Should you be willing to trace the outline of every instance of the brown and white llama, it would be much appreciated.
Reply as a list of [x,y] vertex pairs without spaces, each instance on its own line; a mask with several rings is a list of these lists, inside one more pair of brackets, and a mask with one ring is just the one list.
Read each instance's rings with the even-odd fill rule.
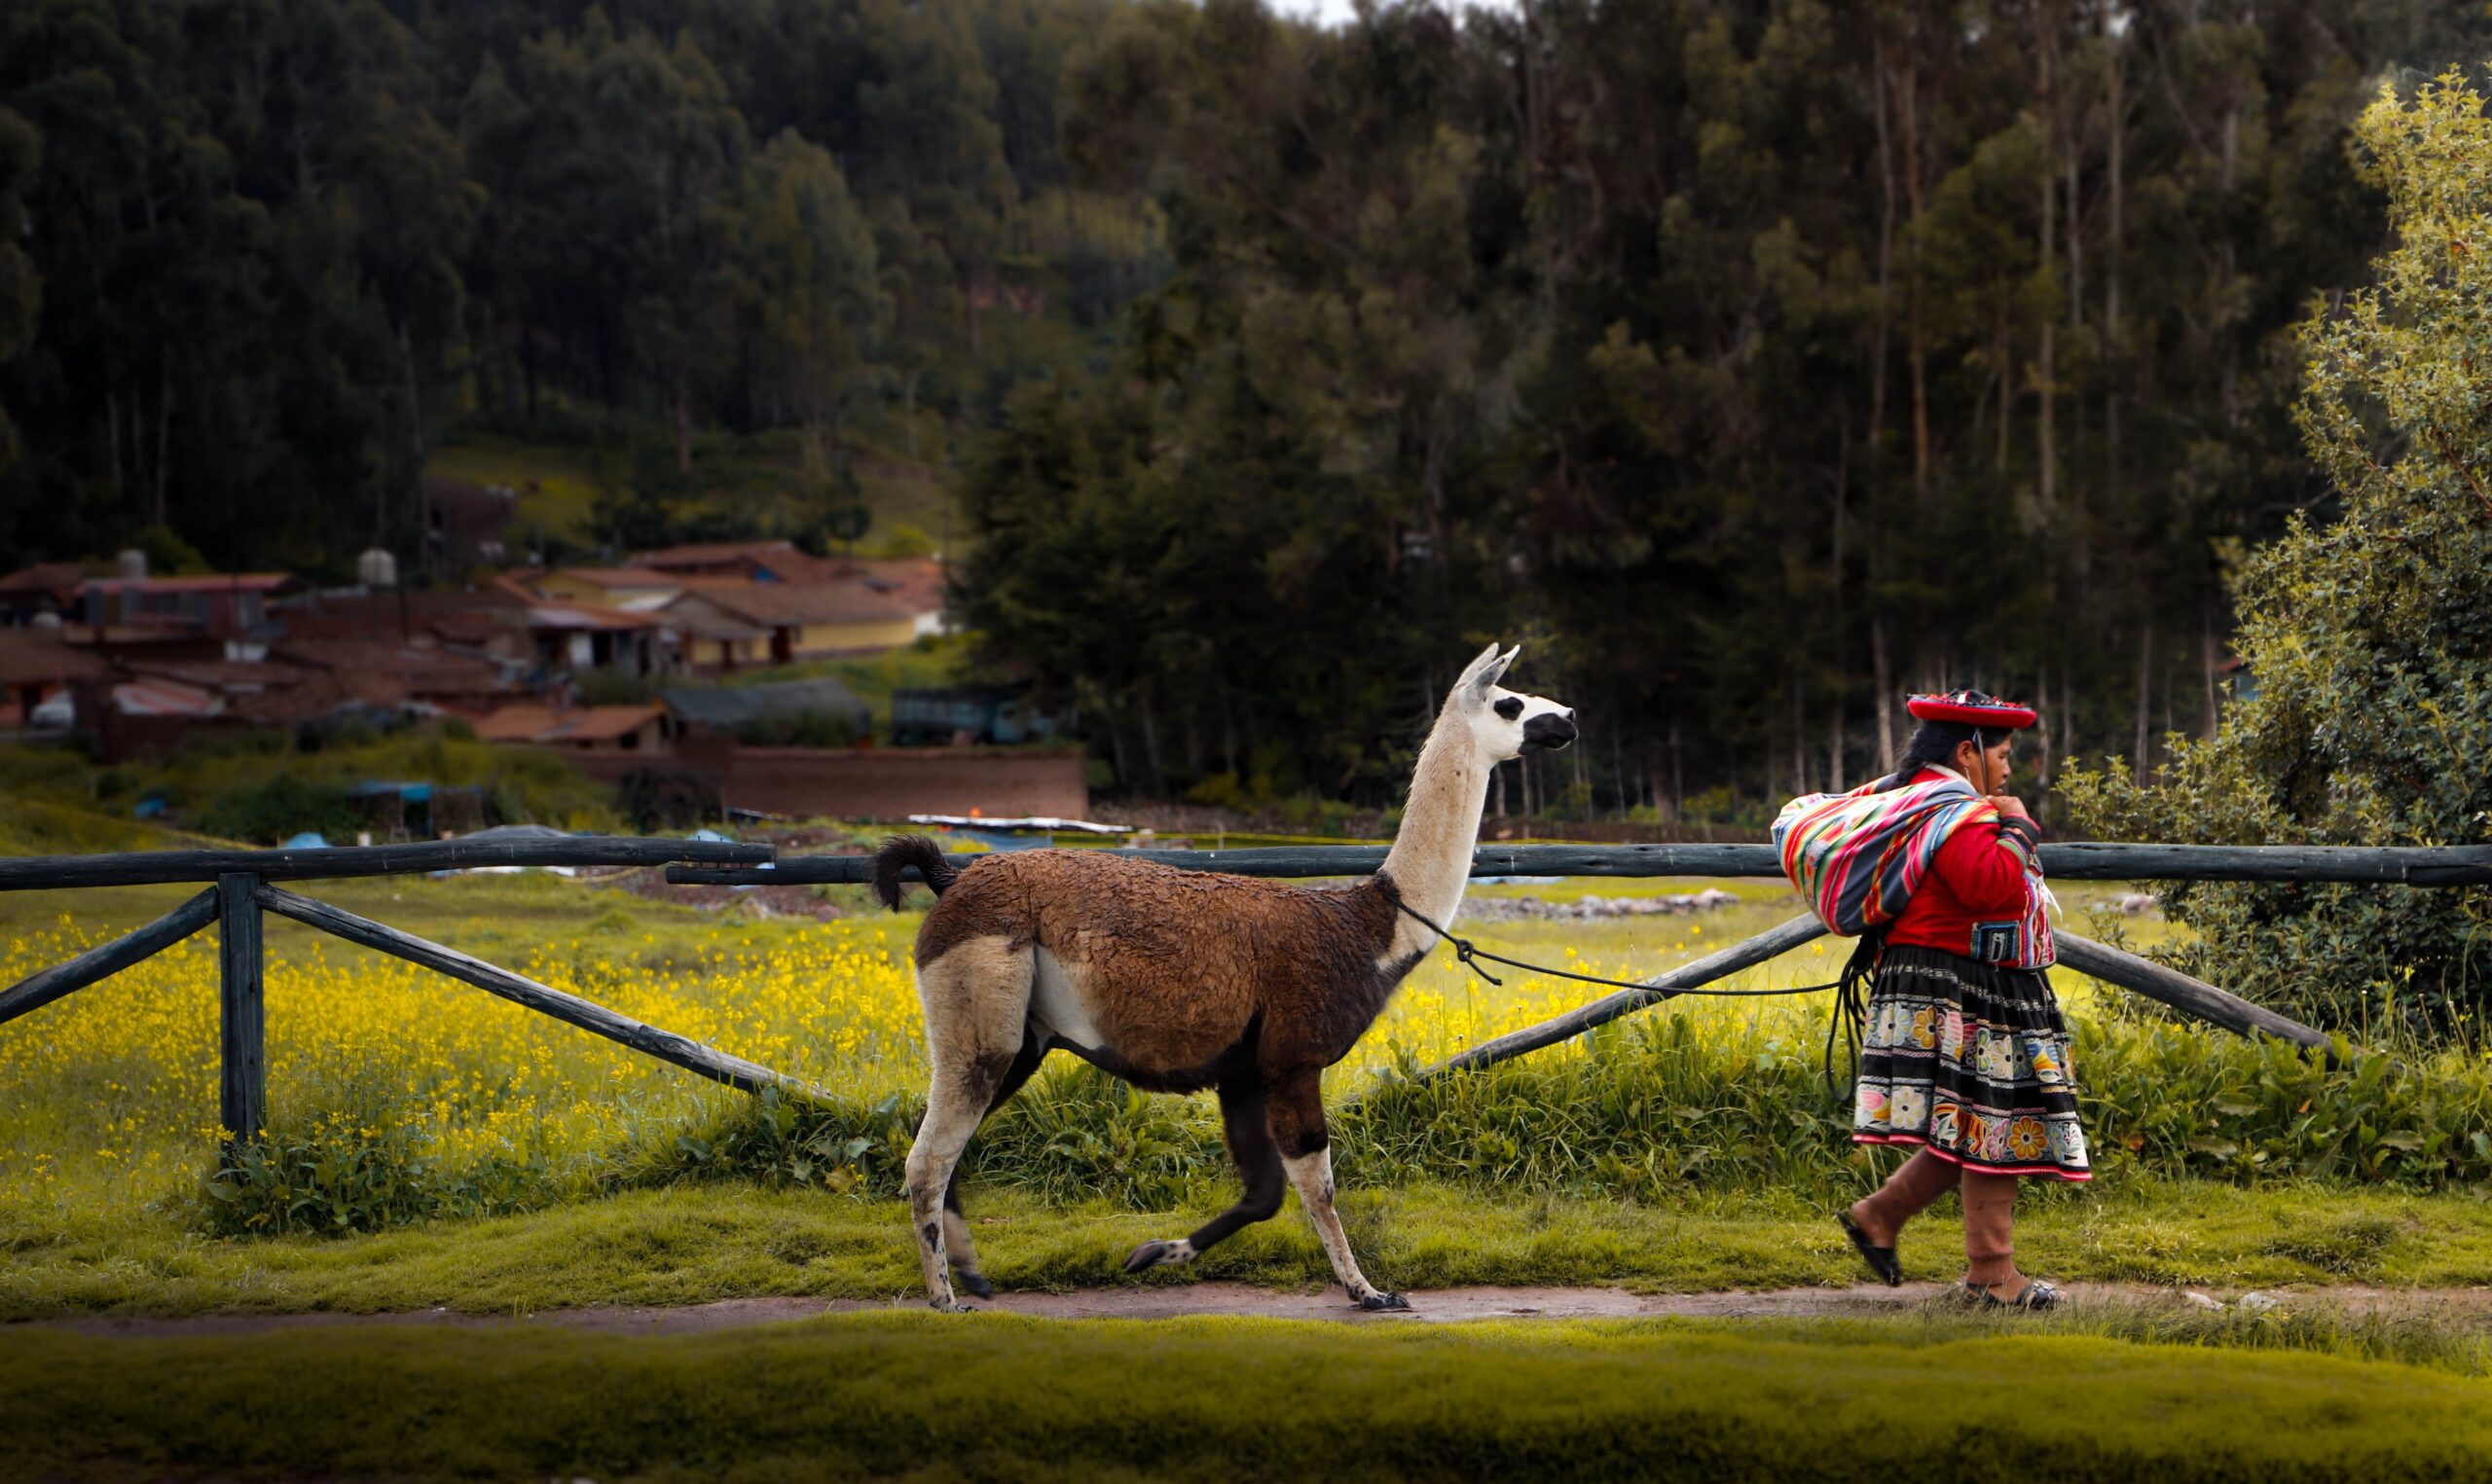
[[886,905],[899,905],[902,868],[916,865],[938,897],[915,938],[914,957],[932,1067],[928,1108],[906,1166],[906,1185],[931,1304],[940,1311],[957,1307],[950,1267],[971,1295],[990,1297],[953,1184],[958,1158],[979,1122],[1025,1082],[1051,1049],[1063,1048],[1144,1089],[1182,1093],[1217,1089],[1228,1147],[1244,1179],[1244,1198],[1186,1238],[1144,1243],[1126,1259],[1126,1271],[1191,1260],[1237,1229],[1280,1211],[1284,1177],[1297,1188],[1347,1296],[1364,1310],[1408,1308],[1401,1295],[1376,1290],[1361,1273],[1337,1216],[1320,1074],[1349,1051],[1438,936],[1395,904],[1449,926],[1467,881],[1491,768],[1525,752],[1563,746],[1577,736],[1573,710],[1542,698],[1509,693],[1496,683],[1517,655],[1491,646],[1467,667],[1448,697],[1419,756],[1398,836],[1377,875],[1345,890],[1184,870],[1090,850],[993,853],[955,873],[926,837],[892,839],[876,855],[876,889]]

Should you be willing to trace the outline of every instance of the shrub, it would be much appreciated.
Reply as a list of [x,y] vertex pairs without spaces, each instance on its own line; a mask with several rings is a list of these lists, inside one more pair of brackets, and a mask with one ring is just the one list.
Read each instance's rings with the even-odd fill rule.
[[[2107,772],[2075,772],[2065,785],[2079,825],[2104,836],[2192,842],[2460,846],[2492,838],[2492,400],[2481,396],[2478,366],[2492,360],[2492,323],[2480,309],[2492,289],[2492,178],[2479,167],[2492,146],[2483,101],[2452,73],[2403,106],[2386,86],[2355,127],[2370,179],[2387,191],[2396,245],[2375,263],[2378,284],[2314,308],[2300,335],[2310,359],[2296,415],[2309,451],[2342,500],[2341,519],[2322,527],[2297,518],[2285,537],[2252,556],[2239,580],[2240,649],[2257,688],[2237,700],[2212,742],[2179,744],[2165,781],[2152,786]],[[2195,883],[2166,889],[2167,913],[2198,930],[2202,944],[2174,956],[2195,971],[2334,1027],[2454,1027],[2492,1002],[2492,889]]]
[[353,800],[345,787],[332,783],[302,780],[292,774],[280,774],[262,782],[223,794],[199,813],[196,822],[201,831],[223,838],[266,844],[278,842],[303,831],[317,831],[333,840],[351,839],[361,817]]

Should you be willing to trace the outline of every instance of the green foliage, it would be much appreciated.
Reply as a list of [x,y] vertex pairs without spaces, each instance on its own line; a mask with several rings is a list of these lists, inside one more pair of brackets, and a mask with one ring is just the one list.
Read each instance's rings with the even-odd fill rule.
[[[624,547],[751,531],[830,541],[806,459],[849,459],[881,518],[1003,551],[974,574],[989,663],[1077,701],[1118,784],[1171,795],[1221,772],[1380,806],[1395,788],[1434,673],[1492,633],[1529,638],[1531,683],[1575,702],[1590,724],[1582,774],[1532,790],[1568,814],[1651,810],[1720,784],[1752,801],[1869,772],[1893,692],[1934,676],[2051,699],[2058,757],[2206,722],[2219,544],[2274,534],[2282,508],[2320,492],[2286,435],[2295,367],[2274,348],[2306,295],[2358,280],[2376,220],[2341,144],[2368,71],[2492,51],[2479,8],[2346,0],[2260,15],[2159,11],[2116,31],[2081,6],[1992,25],[1939,8],[1673,0],[1480,16],[1391,4],[1327,31],[1248,3],[789,0],[764,7],[385,7],[312,0],[195,24],[162,7],[54,0],[0,12],[0,403],[28,457],[0,457],[0,561],[107,552],[161,525],[219,564],[329,572],[376,539],[426,576],[418,479],[441,440],[440,473],[520,488],[519,543],[579,541],[601,494],[603,539]],[[563,448],[503,459],[478,441],[495,431]],[[961,451],[962,523],[934,477]]]
[[[1336,1158],[1346,1182],[1555,1192],[1577,1198],[1667,1202],[1690,1194],[1786,1189],[1824,1201],[1873,1186],[1891,1160],[1851,1143],[1849,1109],[1826,1092],[1816,1035],[1786,1040],[1760,1030],[1726,1037],[1682,1014],[1655,1013],[1594,1032],[1583,1056],[1541,1056],[1429,1084],[1390,1079],[1333,1111]],[[2080,1101],[2098,1170],[2113,1178],[2196,1176],[2244,1184],[2312,1178],[2428,1190],[2492,1181],[2492,1066],[2460,1052],[2400,1059],[2341,1044],[2333,1069],[2289,1046],[2143,1019],[2111,1018],[2079,1025],[2085,1070]],[[1085,1066],[1047,1070],[983,1125],[964,1168],[969,1177],[1071,1201],[1093,1195],[1153,1210],[1225,1188],[1233,1178],[1211,1102],[1146,1096]],[[682,1144],[666,1135],[618,1161],[624,1184],[728,1176],[898,1195],[902,1161],[921,1107],[911,1099],[820,1105],[771,1098],[733,1105]]]
[[[653,435],[686,475],[703,435],[798,428],[836,439],[865,428],[938,460],[965,386],[1031,360],[982,323],[1000,281],[1046,300],[1076,257],[1093,281],[1133,282],[1152,252],[1135,200],[1076,200],[1055,144],[1056,75],[1106,7],[961,0],[911,6],[799,0],[755,17],[708,0],[658,16],[566,4],[469,14],[312,0],[191,27],[170,12],[94,0],[50,0],[0,14],[0,563],[112,550],[144,525],[176,529],[222,566],[281,565],[330,573],[364,544],[424,554],[418,483],[429,448],[457,425],[582,443]],[[525,501],[523,536],[575,537],[587,493],[576,487]]]
[[220,1236],[264,1236],[285,1232],[331,1234],[379,1231],[436,1219],[489,1216],[541,1204],[552,1177],[543,1161],[508,1154],[454,1160],[442,1158],[433,1132],[380,1097],[366,1097],[358,1108],[332,1109],[297,1127],[272,1129],[260,1140],[238,1141],[226,1153],[193,1204],[199,1229]]
[[198,812],[195,822],[201,831],[226,839],[265,844],[277,842],[304,831],[316,831],[335,843],[351,840],[363,817],[346,787],[334,782],[307,781],[289,772],[222,793]]
[[193,546],[170,528],[158,524],[144,528],[130,536],[128,545],[146,554],[150,573],[158,575],[204,575],[214,570],[205,558]]
[[[1028,1480],[1288,1480],[1305,1476],[1309,1460],[1355,1447],[1355,1472],[1377,1479],[1861,1481],[1919,1473],[1978,1474],[2040,1456],[2066,1484],[2254,1477],[2319,1484],[2474,1477],[2492,1454],[2492,1388],[2464,1361],[2429,1366],[2363,1359],[2359,1334],[2333,1341],[2311,1326],[2168,1322],[2127,1315],[1992,1321],[1938,1316],[1903,1321],[1516,1321],[1454,1325],[1292,1323],[1247,1319],[1058,1321],[882,1312],[704,1334],[583,1333],[555,1324],[305,1326],[277,1332],[150,1338],[29,1328],[0,1357],[0,1467],[26,1477],[112,1477],[160,1469],[166,1458],[217,1475],[650,1478],[694,1473],[725,1480],[1013,1477]],[[1968,1410],[2004,1376],[2048,1376],[2055,1404]]]
[[[2385,88],[2356,126],[2366,176],[2386,193],[2396,242],[2375,264],[2377,284],[2313,307],[2300,334],[2310,361],[2296,414],[2310,452],[2334,487],[2340,513],[2326,525],[2296,519],[2284,538],[2252,554],[2239,576],[2240,646],[2256,693],[2237,701],[2213,741],[2179,744],[2164,780],[2147,785],[2108,772],[2081,775],[2069,787],[2080,823],[2106,836],[2193,842],[2449,846],[2492,841],[2492,407],[2474,390],[2474,368],[2492,358],[2492,334],[2480,307],[2492,290],[2492,264],[2479,249],[2492,226],[2492,129],[2479,95],[2453,73],[2405,101]],[[2366,1032],[2415,1025],[2468,1030],[2492,1002],[2492,889],[2188,884],[2166,892],[2167,910],[2201,935],[2180,959],[2201,974],[2323,1022]]]
[[381,735],[347,736],[314,750],[298,751],[282,733],[197,734],[164,759],[98,771],[72,753],[0,746],[0,785],[24,800],[94,806],[121,815],[146,796],[162,797],[202,830],[221,838],[267,845],[303,829],[317,829],[334,840],[350,837],[361,820],[346,790],[373,778],[484,788],[499,820],[584,828],[610,824],[614,816],[609,789],[583,774],[573,761],[543,749],[496,746],[476,742],[471,730],[455,724]]
[[934,555],[937,547],[933,536],[915,525],[901,522],[895,524],[879,538],[868,545],[865,555],[879,559],[921,559]]

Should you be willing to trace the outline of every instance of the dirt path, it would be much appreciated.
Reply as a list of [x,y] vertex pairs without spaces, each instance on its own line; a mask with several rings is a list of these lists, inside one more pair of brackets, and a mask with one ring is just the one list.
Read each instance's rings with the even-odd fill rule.
[[[1869,1317],[1903,1314],[1952,1300],[1944,1285],[1913,1283],[1895,1290],[1872,1285],[1648,1295],[1598,1287],[1463,1287],[1411,1293],[1409,1313],[1365,1313],[1349,1308],[1337,1290],[1297,1294],[1224,1281],[1182,1285],[1006,1294],[978,1309],[1046,1318],[1155,1320],[1214,1315],[1369,1323],[1440,1323],[1511,1319],[1632,1318]],[[173,1318],[98,1316],[36,1322],[44,1326],[100,1335],[134,1337],[238,1334],[343,1325],[553,1326],[588,1332],[641,1334],[695,1333],[886,1308],[914,1309],[915,1299],[866,1300],[774,1296],[678,1306],[598,1306],[516,1316],[463,1314],[445,1309],[382,1314],[216,1315]],[[2339,1286],[2275,1290],[2268,1296],[2284,1307],[2316,1304],[2350,1313],[2424,1312],[2440,1321],[2492,1327],[2492,1288],[2398,1289]],[[2182,1290],[2133,1285],[2074,1284],[2067,1286],[2071,1303],[2190,1306],[2240,1300],[2235,1293],[2197,1299]]]

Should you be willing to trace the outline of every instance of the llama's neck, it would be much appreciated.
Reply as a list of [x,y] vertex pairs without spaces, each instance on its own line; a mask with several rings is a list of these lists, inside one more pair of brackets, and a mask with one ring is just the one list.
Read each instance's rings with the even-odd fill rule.
[[[1488,772],[1464,725],[1448,706],[1422,748],[1397,836],[1381,870],[1410,908],[1449,930],[1466,887],[1484,802]],[[1436,932],[1401,913],[1386,958],[1402,962],[1439,942]]]

